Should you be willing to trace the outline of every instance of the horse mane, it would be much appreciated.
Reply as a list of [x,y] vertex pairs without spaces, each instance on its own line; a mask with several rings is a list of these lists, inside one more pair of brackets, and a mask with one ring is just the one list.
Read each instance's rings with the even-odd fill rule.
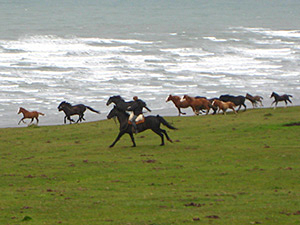
[[112,96],[112,98],[117,98],[123,101],[126,101],[119,95],[114,95],[116,96]]
[[73,106],[68,102],[64,101],[60,104],[64,104],[70,107]]

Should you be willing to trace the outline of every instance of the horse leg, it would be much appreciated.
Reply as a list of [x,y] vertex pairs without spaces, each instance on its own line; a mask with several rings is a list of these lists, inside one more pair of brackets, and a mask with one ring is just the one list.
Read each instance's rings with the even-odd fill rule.
[[246,103],[241,104],[244,106],[244,111],[246,111],[246,107],[247,108],[245,104]]
[[166,137],[169,142],[173,143],[173,142],[168,135],[166,131],[167,130],[161,129],[160,128],[161,131]]
[[64,124],[66,124],[66,120],[67,116],[65,116],[64,119]]
[[21,120],[24,124],[25,123],[24,120],[25,117],[24,117],[19,121],[18,126],[21,122]]
[[206,115],[208,115],[208,114],[210,110],[210,109],[207,105],[207,110]]
[[160,128],[159,128],[155,130],[153,129],[151,130],[161,137],[161,142],[160,146],[163,146],[164,144],[164,137],[162,133]]
[[239,109],[238,107],[237,112],[239,111],[242,105],[239,105]]
[[82,115],[79,115],[79,117],[77,121],[76,122],[77,124],[80,120],[81,123],[81,119]]
[[236,109],[235,111],[234,107],[230,108],[233,110],[235,114],[237,114]]
[[124,131],[120,131],[117,137],[113,143],[108,147],[111,148],[115,145],[118,140],[119,142],[119,139],[126,133]]
[[178,114],[179,112],[178,116],[182,115],[180,114],[184,115],[187,113],[183,113],[180,108],[181,107],[178,107],[176,106],[178,110]]
[[71,125],[72,122],[76,122],[72,119],[71,118],[69,115],[68,117],[67,117],[70,122]]
[[283,100],[285,101],[285,109],[287,106],[287,100]]
[[39,121],[38,117],[35,117],[35,118],[37,122],[37,126],[39,122]]
[[136,145],[133,134],[131,131],[130,133],[127,133],[131,136],[130,137],[133,144],[133,146],[131,147],[136,147]]

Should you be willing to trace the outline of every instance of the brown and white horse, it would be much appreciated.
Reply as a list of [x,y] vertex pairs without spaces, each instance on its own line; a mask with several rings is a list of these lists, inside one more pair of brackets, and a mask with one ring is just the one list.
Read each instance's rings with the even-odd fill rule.
[[166,102],[172,101],[177,109],[178,109],[178,116],[187,114],[185,112],[184,114],[181,110],[181,108],[186,108],[190,107],[190,105],[186,100],[182,100],[181,97],[175,95],[171,95],[171,93],[166,100]]
[[39,119],[38,120],[39,115],[45,116],[43,115],[46,115],[40,112],[34,111],[29,111],[24,108],[20,107],[18,113],[18,114],[22,113],[23,114],[23,118],[19,121],[18,126],[22,120],[23,123],[27,123],[23,120],[28,118],[30,119],[31,119],[30,125],[33,121],[35,117],[36,120],[38,125]]
[[237,114],[236,110],[233,108],[237,106],[232,102],[228,101],[230,102],[225,102],[215,99],[217,100],[214,100],[212,104],[214,104],[212,105],[219,108],[218,111],[219,114],[220,110],[222,110],[224,115],[226,115],[226,113],[227,109],[231,109],[233,110],[235,114]]

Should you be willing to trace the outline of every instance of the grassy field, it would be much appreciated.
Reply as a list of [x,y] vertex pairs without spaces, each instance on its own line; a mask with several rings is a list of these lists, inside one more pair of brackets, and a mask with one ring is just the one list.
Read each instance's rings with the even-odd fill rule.
[[0,200],[0,224],[162,224],[299,224],[300,218],[300,126],[284,126],[288,124],[300,122],[300,107],[248,110],[237,114],[183,117],[166,117],[178,130],[167,130],[174,142],[161,147],[159,137],[150,131],[136,135],[137,148],[132,148],[130,139],[127,134],[112,149],[108,148],[118,134],[118,126],[112,120],[70,125],[0,129]]

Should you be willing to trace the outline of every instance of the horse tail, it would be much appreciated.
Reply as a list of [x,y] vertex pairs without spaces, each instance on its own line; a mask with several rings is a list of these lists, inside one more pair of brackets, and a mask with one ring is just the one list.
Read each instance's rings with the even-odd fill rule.
[[45,116],[45,114],[40,112],[37,113],[40,115]]
[[85,107],[87,108],[93,112],[100,114],[100,112],[88,106]]
[[158,115],[157,116],[158,120],[164,125],[170,129],[177,130],[177,128],[176,128],[171,125],[162,117]]
[[294,97],[292,95],[288,95],[290,97]]

